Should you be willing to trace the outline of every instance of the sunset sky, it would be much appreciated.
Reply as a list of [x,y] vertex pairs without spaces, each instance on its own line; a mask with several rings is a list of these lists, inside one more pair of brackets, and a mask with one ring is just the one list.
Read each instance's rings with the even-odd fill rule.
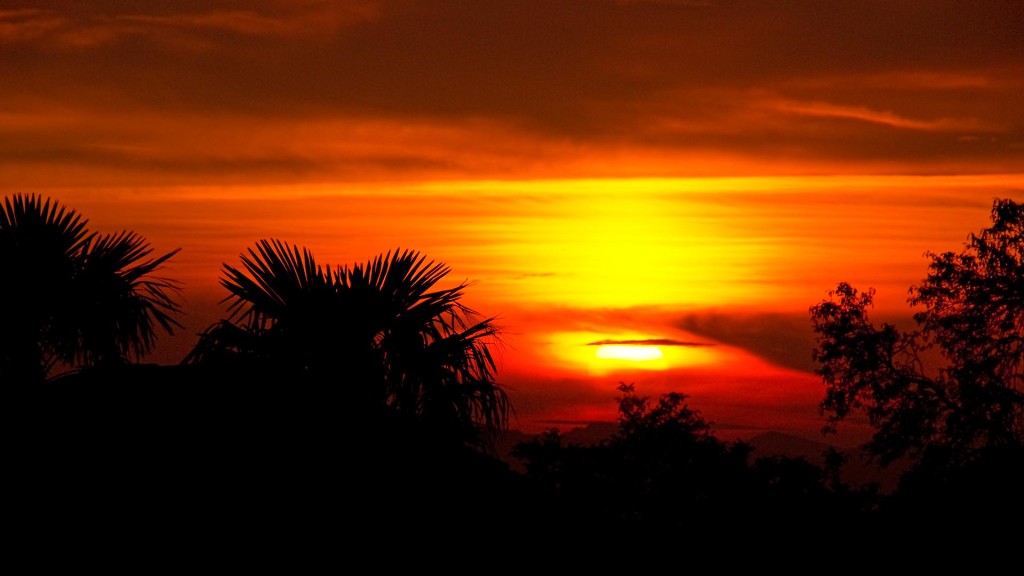
[[812,372],[809,309],[840,281],[878,289],[876,319],[907,322],[906,290],[926,275],[926,251],[960,250],[970,233],[986,226],[994,197],[1024,198],[1024,3],[1011,0],[627,0],[107,1],[75,2],[0,0],[0,194],[43,194],[79,211],[101,233],[130,229],[146,237],[158,253],[182,248],[163,272],[183,282],[187,330],[163,341],[149,362],[181,361],[199,331],[225,315],[219,271],[261,237],[309,247],[322,263],[347,264],[396,248],[412,248],[452,267],[451,282],[470,280],[466,302],[504,327],[498,375],[518,412],[512,427],[533,431],[615,418],[616,384],[633,381],[644,395],[683,391],[724,436],[771,429],[813,437],[822,424],[816,408],[824,389]]

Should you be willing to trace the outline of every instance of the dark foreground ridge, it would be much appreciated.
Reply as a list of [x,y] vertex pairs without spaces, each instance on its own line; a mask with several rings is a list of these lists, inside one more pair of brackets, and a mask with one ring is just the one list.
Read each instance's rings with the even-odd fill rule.
[[[605,477],[561,477],[558,486],[512,470],[502,460],[445,440],[391,410],[351,411],[343,390],[263,384],[192,366],[134,366],[106,372],[83,372],[20,395],[10,472],[21,531],[51,542],[90,539],[93,547],[146,549],[151,554],[192,554],[204,551],[258,558],[268,550],[323,554],[364,543],[405,542],[439,554],[446,546],[484,543],[498,552],[574,554],[572,542],[635,544],[657,541],[688,542],[697,558],[713,552],[698,547],[724,541],[745,549],[826,550],[868,545],[872,554],[905,546],[901,533],[931,534],[947,538],[962,531],[987,529],[976,520],[1021,510],[1020,502],[997,502],[984,490],[973,495],[977,507],[965,507],[951,515],[939,499],[916,502],[910,508],[841,505],[793,479],[813,477],[813,466],[793,460],[776,461],[767,469],[778,476],[761,486],[771,498],[758,500],[747,494],[710,491],[717,500],[690,505],[685,490],[701,479],[686,479],[677,490],[637,494],[615,493],[619,489],[645,485],[641,474],[653,471],[601,461],[612,452],[550,452],[570,466],[575,455]],[[654,507],[676,515],[667,522],[614,516],[618,503],[652,498]],[[1019,482],[1020,471],[1002,481]]]
[[46,499],[38,505],[82,518],[117,515],[130,524],[148,525],[187,522],[212,537],[225,531],[255,534],[289,531],[314,521],[357,523],[361,530],[394,530],[396,517],[410,530],[417,521],[427,525],[441,515],[478,523],[511,519],[524,509],[507,503],[492,511],[478,503],[500,493],[514,497],[522,480],[500,461],[470,448],[436,439],[410,419],[383,407],[371,412],[349,410],[343,390],[262,384],[257,380],[232,378],[211,369],[183,366],[127,366],[115,371],[87,372],[62,378],[22,396],[17,442],[26,486]]

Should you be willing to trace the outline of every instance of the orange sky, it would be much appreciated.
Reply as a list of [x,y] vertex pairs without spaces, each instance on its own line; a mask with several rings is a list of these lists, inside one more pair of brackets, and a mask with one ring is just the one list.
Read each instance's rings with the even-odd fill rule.
[[[453,280],[470,279],[469,302],[507,327],[498,377],[510,387],[521,429],[614,417],[617,382],[635,380],[641,393],[681,390],[724,432],[769,428],[810,435],[822,424],[814,408],[823,391],[811,371],[808,308],[841,280],[878,289],[879,317],[906,318],[905,289],[925,276],[925,250],[957,250],[970,232],[985,226],[994,196],[1024,199],[1024,3],[998,0],[963,2],[655,0],[517,1],[103,1],[76,3],[13,0],[0,9],[0,193],[45,193],[82,212],[99,231],[136,230],[161,251],[183,248],[165,272],[184,281],[188,331],[163,342],[153,361],[178,361],[199,330],[222,316],[218,271],[259,238],[275,237],[312,248],[321,262],[350,263],[399,246],[416,249],[453,267]],[[598,358],[598,341],[666,339],[661,358],[636,363]]]

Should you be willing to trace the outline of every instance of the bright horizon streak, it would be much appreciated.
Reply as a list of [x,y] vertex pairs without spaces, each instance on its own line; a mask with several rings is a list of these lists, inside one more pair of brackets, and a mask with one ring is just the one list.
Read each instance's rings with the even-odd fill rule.
[[99,230],[131,229],[148,238],[156,251],[182,248],[167,269],[185,282],[189,294],[212,298],[221,293],[218,281],[222,263],[237,263],[238,256],[259,239],[272,237],[310,248],[320,263],[343,264],[363,261],[397,247],[415,249],[452,267],[452,280],[467,279],[475,284],[466,296],[483,303],[514,303],[516,307],[623,308],[650,306],[686,308],[729,307],[789,309],[793,302],[813,303],[840,280],[877,286],[880,306],[902,307],[906,287],[924,276],[924,251],[957,250],[969,232],[985,224],[993,197],[1019,195],[1024,188],[1024,173],[981,176],[850,176],[438,182],[267,187],[148,188],[94,191],[74,189],[40,191],[81,212]]
[[655,360],[659,360],[664,358],[661,348],[657,346],[641,345],[602,345],[597,347],[595,354],[597,358],[606,359],[625,360],[635,362],[642,362]]
[[[782,406],[790,399],[808,405],[811,422],[817,385],[812,375],[753,361],[772,357],[773,350],[807,341],[780,332],[778,339],[751,332],[759,314],[778,314],[790,319],[787,330],[806,329],[807,310],[840,281],[877,289],[876,311],[881,314],[907,314],[906,291],[927,273],[926,251],[959,250],[969,233],[986,226],[993,197],[1024,198],[1024,173],[987,176],[895,176],[861,177],[479,181],[240,188],[74,189],[39,191],[88,217],[91,229],[106,233],[128,228],[147,238],[157,255],[181,248],[160,274],[183,281],[187,328],[162,341],[151,361],[177,364],[192,347],[199,332],[224,316],[221,264],[237,265],[239,255],[261,238],[277,238],[310,249],[320,264],[352,264],[396,248],[415,249],[452,269],[447,285],[469,280],[464,303],[483,314],[498,317],[505,345],[498,351],[500,381],[514,383],[512,397],[527,428],[534,419],[565,417],[589,409],[614,412],[614,383],[658,379],[656,390],[694,392],[719,422],[741,419],[731,407],[743,397]],[[642,361],[598,357],[591,342],[668,339],[708,345],[662,347],[662,358]],[[679,330],[682,316],[693,316],[688,329],[707,329],[702,335]],[[771,388],[759,385],[771,373]],[[810,358],[810,349],[794,353]]]
[[[553,3],[451,2],[434,11],[421,2],[291,2],[267,0],[228,10],[203,2],[80,2],[72,9],[0,9],[0,65],[6,80],[0,101],[0,193],[42,195],[80,213],[100,235],[129,230],[147,239],[155,256],[178,250],[158,275],[181,282],[184,329],[160,338],[150,362],[177,363],[194,347],[200,333],[226,316],[223,265],[233,265],[260,240],[273,239],[306,249],[325,267],[361,263],[395,249],[413,250],[452,270],[439,289],[467,283],[463,303],[496,321],[501,330],[498,378],[513,384],[522,414],[573,415],[614,407],[614,383],[633,374],[669,389],[708,392],[700,401],[726,410],[755,397],[743,418],[720,412],[718,418],[766,423],[759,410],[770,402],[781,422],[794,402],[816,418],[808,310],[840,282],[876,291],[873,321],[912,322],[906,296],[928,274],[929,252],[960,251],[969,234],[986,227],[994,198],[1024,199],[1021,20],[1024,3],[992,0],[936,6],[919,0],[893,10],[884,3],[840,3],[824,12],[818,2],[729,2],[609,1],[587,10],[552,9]],[[682,343],[661,346],[662,358],[640,361],[597,357],[594,343],[634,341]]]

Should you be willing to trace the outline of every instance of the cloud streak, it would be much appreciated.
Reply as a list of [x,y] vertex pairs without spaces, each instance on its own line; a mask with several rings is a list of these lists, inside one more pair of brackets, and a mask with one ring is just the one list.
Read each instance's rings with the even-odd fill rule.
[[891,112],[874,110],[867,107],[839,105],[825,102],[780,101],[771,105],[772,109],[786,113],[813,117],[850,119],[897,128],[933,132],[943,131],[947,132],[966,131],[990,131],[994,129],[975,119],[961,119],[943,118],[931,120],[920,120],[898,115]]
[[[507,383],[520,389],[516,409],[539,418],[614,419],[615,373],[599,384],[582,376],[600,344],[666,346],[678,369],[643,373],[649,391],[689,391],[721,421],[755,421],[771,405],[776,426],[796,397],[810,422],[820,385],[810,372],[813,338],[805,309],[838,280],[879,288],[879,308],[903,307],[906,288],[922,271],[923,250],[955,248],[971,222],[983,223],[991,197],[1022,194],[1024,3],[1001,0],[785,0],[561,0],[555,3],[502,0],[226,0],[158,2],[32,0],[30,9],[0,10],[0,191],[49,194],[89,215],[100,228],[135,230],[166,250],[182,247],[173,272],[187,281],[193,313],[186,341],[221,314],[218,270],[257,238],[273,236],[311,247],[323,262],[361,261],[397,244],[422,250],[473,280],[473,308],[500,315],[512,342]],[[731,357],[725,376],[707,359]]]
[[[968,8],[958,2],[834,2],[826,8],[811,0],[787,3],[713,2],[592,2],[538,3],[450,1],[440,11],[427,1],[329,2],[264,1],[150,4],[122,1],[83,3],[36,2],[33,9],[0,11],[0,66],[5,72],[5,90],[0,96],[0,142],[29,142],[34,160],[15,169],[41,184],[60,185],[57,176],[105,175],[124,183],[97,149],[160,149],[177,158],[161,161],[127,153],[118,160],[136,181],[164,179],[170,166],[177,181],[217,181],[340,180],[359,178],[361,164],[374,179],[391,172],[397,178],[474,178],[903,172],[908,173],[1014,171],[1024,142],[1024,112],[1019,105],[1024,48],[1017,24],[1024,19],[1024,3],[983,1]],[[33,127],[17,117],[61,116],[73,110],[80,130],[53,132],[46,122]]]
[[196,10],[183,6],[143,6],[135,2],[106,2],[99,6],[80,5],[72,6],[62,3],[36,2],[43,8],[0,10],[0,42],[11,44],[30,44],[42,42],[78,48],[119,43],[139,35],[151,36],[159,42],[170,36],[186,34],[211,38],[210,33],[221,35],[221,40],[210,45],[224,45],[232,40],[232,35],[274,38],[315,36],[330,33],[351,25],[373,21],[376,16],[376,3],[353,1],[330,5],[317,2],[285,2],[259,0],[245,3],[211,2]]
[[681,347],[701,347],[714,346],[713,343],[680,340],[664,338],[656,338],[654,339],[639,339],[625,340],[607,339],[586,343],[587,346],[622,345],[625,346],[658,346]]

